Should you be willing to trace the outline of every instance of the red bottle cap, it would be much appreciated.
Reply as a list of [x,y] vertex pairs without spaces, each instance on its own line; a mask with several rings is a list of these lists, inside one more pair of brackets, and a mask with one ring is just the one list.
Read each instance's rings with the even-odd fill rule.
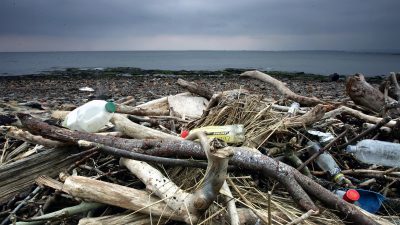
[[186,138],[189,134],[189,131],[187,130],[182,130],[181,132],[181,136],[182,138]]
[[358,200],[359,200],[360,196],[360,195],[357,190],[352,189],[348,189],[350,190],[347,190],[343,197],[344,200],[348,202],[353,203]]

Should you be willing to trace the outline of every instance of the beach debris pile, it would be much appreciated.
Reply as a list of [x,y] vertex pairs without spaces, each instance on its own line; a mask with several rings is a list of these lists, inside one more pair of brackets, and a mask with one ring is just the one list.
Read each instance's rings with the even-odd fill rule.
[[[274,87],[282,95],[280,99],[267,98],[263,93],[253,93],[243,88],[214,93],[198,84],[178,78],[175,84],[185,88],[188,92],[161,98],[137,105],[133,95],[111,101],[93,100],[81,105],[68,105],[64,111],[23,105],[20,110],[1,111],[0,122],[2,136],[0,166],[0,224],[208,224],[344,224],[350,222],[357,224],[400,224],[400,156],[399,87],[396,74],[392,73],[379,90],[370,85],[360,73],[350,77],[346,80],[346,92],[351,99],[339,102],[296,94],[282,82],[260,71],[248,71],[239,75],[245,79],[257,79]],[[92,91],[85,87],[82,91]]]

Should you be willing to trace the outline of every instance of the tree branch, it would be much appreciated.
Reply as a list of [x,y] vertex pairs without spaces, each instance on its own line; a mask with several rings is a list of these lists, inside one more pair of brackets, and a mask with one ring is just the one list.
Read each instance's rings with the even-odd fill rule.
[[318,104],[322,104],[325,102],[315,97],[308,97],[299,95],[293,92],[282,82],[274,78],[269,75],[256,70],[253,71],[247,71],[241,74],[240,76],[245,76],[258,79],[268,83],[272,85],[282,94],[289,99],[298,102],[302,105],[309,106],[314,106]]

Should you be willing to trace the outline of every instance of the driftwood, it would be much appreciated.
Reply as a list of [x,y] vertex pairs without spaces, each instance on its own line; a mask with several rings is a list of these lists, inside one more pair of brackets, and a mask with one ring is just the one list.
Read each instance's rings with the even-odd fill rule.
[[150,214],[154,216],[161,216],[180,221],[185,221],[185,218],[176,214],[173,210],[169,209],[163,201],[155,197],[149,196],[148,192],[127,187],[115,184],[79,176],[70,176],[65,178],[64,183],[54,181],[45,177],[40,177],[37,181],[39,184],[51,187],[69,194],[75,197],[82,198],[88,201],[97,202],[133,210],[136,212]]
[[290,99],[299,103],[302,105],[307,106],[314,106],[318,104],[322,104],[325,103],[321,100],[315,97],[308,97],[299,95],[293,92],[282,82],[274,78],[269,75],[256,70],[252,71],[247,71],[241,74],[241,76],[245,76],[258,79],[268,83],[272,85],[282,94],[289,99]]
[[142,139],[153,139],[157,138],[174,139],[182,139],[179,137],[175,136],[156,130],[140,125],[131,121],[127,118],[122,115],[118,114],[114,114],[112,118],[111,117],[111,122],[115,125],[116,129],[121,132],[128,136],[135,138]]
[[[46,186],[69,194],[76,197],[82,198],[86,200],[112,205],[133,210],[135,212],[128,214],[135,218],[143,213],[150,214],[155,221],[163,221],[171,219],[184,222],[191,222],[186,220],[188,215],[179,214],[168,207],[164,200],[157,197],[149,196],[148,192],[110,183],[79,176],[72,176],[64,177],[64,183],[59,182],[45,176],[41,176],[35,181],[40,185]],[[253,222],[257,221],[257,216],[248,209],[237,209],[240,224],[256,224]],[[125,224],[123,220],[112,224]],[[102,220],[106,218],[100,218],[94,221]],[[85,222],[86,218],[81,224],[86,224]],[[89,222],[94,220],[89,219]]]
[[169,110],[166,110],[162,108],[164,107],[156,108],[159,106],[155,105],[154,108],[149,108],[135,107],[127,105],[120,104],[116,104],[116,112],[119,113],[135,115],[140,116],[157,116],[168,115]]
[[319,104],[317,105],[309,111],[303,115],[298,117],[293,117],[289,118],[284,121],[285,126],[294,128],[296,127],[307,126],[311,125],[316,122],[320,120],[325,114],[326,110],[324,106],[321,104]]
[[42,145],[49,148],[60,147],[65,146],[66,144],[62,142],[52,140],[44,138],[40,136],[37,136],[33,135],[27,131],[22,130],[17,128],[13,126],[0,126],[0,131],[7,134],[6,135],[6,136],[11,137],[28,142]]
[[[392,104],[398,102],[388,96],[385,97],[383,93],[373,87],[367,82],[362,74],[357,74],[348,78],[346,82],[346,92],[350,97],[356,104],[364,107],[376,113],[380,113],[385,110],[388,104]],[[400,110],[397,108],[393,108],[388,110],[388,114],[392,117],[398,117],[400,114]]]
[[[375,222],[361,213],[355,206],[340,199],[330,192],[293,168],[283,163],[275,161],[267,156],[244,147],[233,147],[234,153],[230,163],[245,169],[261,171],[265,176],[270,177],[279,181],[285,187],[296,202],[304,209],[317,211],[318,209],[306,193],[306,191],[329,207],[336,209],[346,217],[347,219],[359,224],[375,224]],[[191,141],[181,140],[145,140],[125,139],[114,137],[103,136],[82,132],[75,132],[65,129],[52,126],[42,122],[26,114],[17,114],[23,125],[31,132],[62,141],[73,143],[83,140],[91,141],[123,149],[132,150],[141,153],[160,156],[205,158],[206,156],[200,145]]]
[[162,199],[165,199],[166,204],[178,214],[185,218],[186,223],[196,223],[205,210],[208,209],[211,204],[216,198],[225,180],[227,171],[228,161],[233,152],[229,147],[221,148],[215,148],[219,146],[210,143],[217,143],[216,140],[209,142],[204,133],[196,133],[188,136],[189,139],[199,138],[201,142],[209,163],[204,178],[203,185],[193,193],[188,193],[182,190],[169,179],[166,177],[156,169],[144,162],[121,158],[120,163],[126,167],[144,183],[146,184],[147,189]]
[[35,225],[42,224],[46,221],[48,220],[52,220],[61,219],[67,215],[69,215],[68,216],[87,212],[91,210],[97,209],[104,206],[104,204],[98,203],[83,202],[78,205],[70,207],[65,208],[58,211],[35,217],[30,218],[28,222],[17,222],[14,224],[19,225]]
[[[348,114],[352,116],[370,123],[374,123],[375,124],[380,122],[383,118],[372,116],[365,114],[357,110],[350,108],[346,106],[340,106],[340,107],[329,112],[325,113],[325,114],[322,119],[327,119],[335,117],[342,114]],[[384,126],[389,127],[395,127],[397,122],[396,120],[391,120]]]
[[179,80],[178,78],[177,84],[183,87],[192,93],[196,94],[200,96],[204,97],[209,100],[212,98],[213,94],[210,90],[200,86],[197,84],[193,82],[189,82],[185,80],[180,78]]
[[56,176],[64,168],[66,168],[81,157],[77,155],[69,157],[72,152],[70,148],[60,148],[53,150],[46,150],[28,157],[6,165],[0,166],[0,204],[4,203],[14,196],[28,189],[34,182],[37,177],[41,175]]
[[399,86],[396,73],[392,72],[391,71],[390,76],[391,80],[394,86],[394,96],[396,97],[394,97],[398,102],[400,99],[400,86]]
[[400,87],[398,83],[398,81],[400,78],[400,73],[391,72],[389,76],[384,79],[381,83],[379,87],[379,91],[383,93],[384,93],[385,89],[388,88],[388,96],[398,101],[400,100],[399,98],[400,96]]

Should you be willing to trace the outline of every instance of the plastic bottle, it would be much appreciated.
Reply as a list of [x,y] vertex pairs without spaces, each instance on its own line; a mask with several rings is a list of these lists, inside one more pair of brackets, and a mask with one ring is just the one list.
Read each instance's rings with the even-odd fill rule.
[[[346,180],[344,176],[341,172],[341,170],[333,158],[329,153],[325,151],[325,152],[318,156],[315,160],[315,161],[320,168],[324,171],[328,172],[328,173],[333,179],[336,183],[346,183]],[[316,142],[309,141],[307,144],[310,146],[309,151],[310,154],[314,154],[320,150],[321,146]]]
[[348,202],[353,204],[354,203],[360,199],[360,195],[358,191],[354,189],[350,189],[346,190],[334,190],[336,191],[332,192],[340,198]]
[[400,144],[374,140],[366,139],[359,142],[354,146],[347,146],[346,151],[353,154],[355,158],[365,163],[371,164],[375,164],[385,166],[396,167],[400,167]]
[[[234,124],[236,125],[215,126],[207,126],[191,130],[189,133],[191,133],[199,131],[204,131],[208,137],[212,137],[220,139],[226,142],[227,143],[236,144],[243,143],[245,140],[245,132],[244,125],[238,124]],[[187,136],[187,131],[183,131],[181,137],[183,137],[183,138]]]
[[103,100],[93,100],[75,109],[69,113],[63,122],[63,126],[73,130],[89,132],[97,132],[108,123],[116,109],[116,105],[112,102],[108,102]]

